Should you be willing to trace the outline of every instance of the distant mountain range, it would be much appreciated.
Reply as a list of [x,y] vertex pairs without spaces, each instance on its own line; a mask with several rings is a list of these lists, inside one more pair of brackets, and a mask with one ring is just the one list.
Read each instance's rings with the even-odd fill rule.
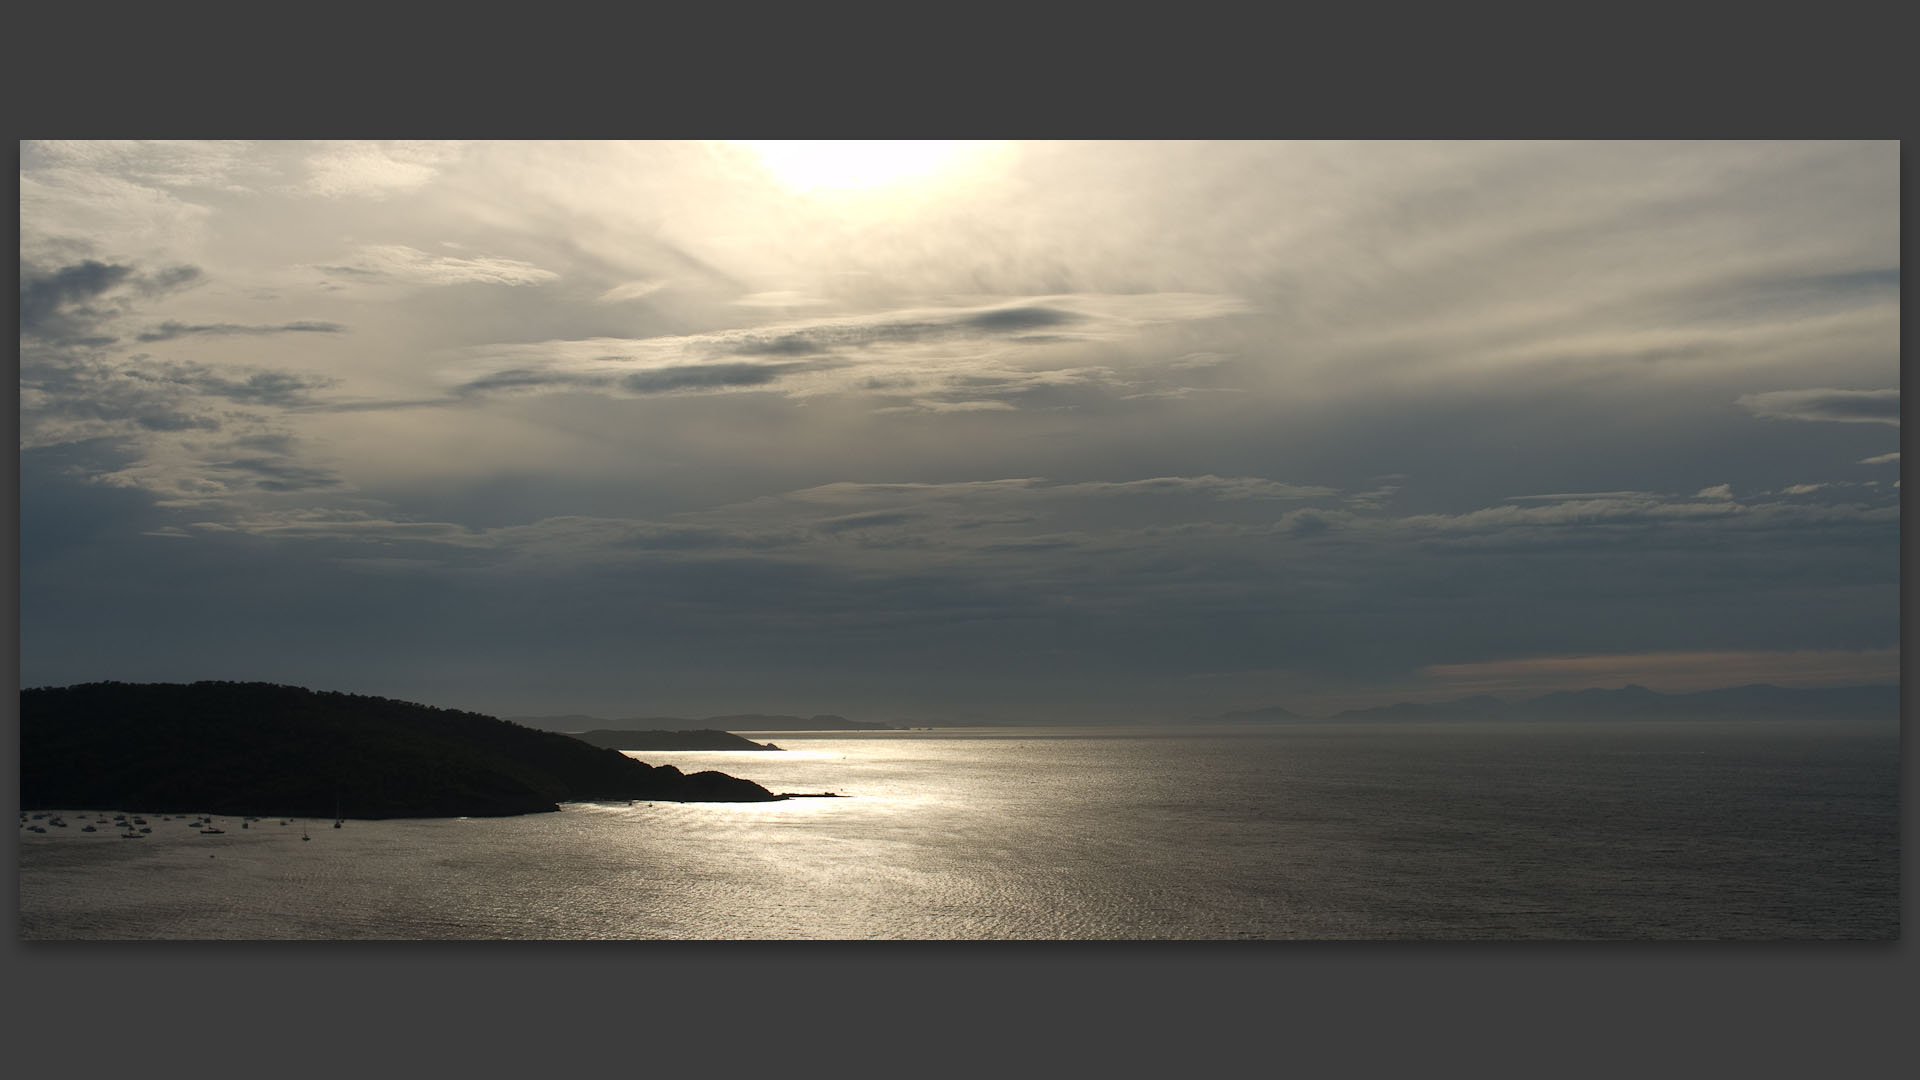
[[1714,690],[1669,694],[1634,685],[1616,689],[1590,689],[1556,692],[1515,702],[1485,695],[1447,701],[1424,703],[1405,702],[1342,712],[1329,717],[1308,717],[1277,706],[1195,718],[1208,723],[1371,722],[1429,722],[1448,721],[1685,718],[1723,718],[1839,715],[1899,717],[1900,686],[1895,685],[1801,688],[1757,684]]
[[622,720],[609,720],[582,714],[544,716],[517,716],[503,718],[510,722],[538,730],[571,733],[621,731],[680,731],[703,730],[734,731],[881,730],[892,730],[891,726],[883,723],[854,721],[838,715],[824,714],[808,717],[762,714],[740,714],[693,719],[669,717],[639,717]]

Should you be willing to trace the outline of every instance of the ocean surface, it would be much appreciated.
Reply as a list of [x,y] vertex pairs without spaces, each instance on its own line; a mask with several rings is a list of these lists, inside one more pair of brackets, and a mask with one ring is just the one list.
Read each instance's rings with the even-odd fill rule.
[[965,729],[899,732],[746,733],[785,752],[635,752],[630,756],[691,771],[714,767],[779,791],[840,793],[769,804],[569,804],[558,813],[498,819],[255,821],[215,817],[223,835],[198,835],[185,816],[148,814],[148,837],[125,841],[106,810],[75,808],[42,834],[20,825],[19,935],[29,939],[677,939],[1892,940],[1899,936],[1899,724],[1792,720]]

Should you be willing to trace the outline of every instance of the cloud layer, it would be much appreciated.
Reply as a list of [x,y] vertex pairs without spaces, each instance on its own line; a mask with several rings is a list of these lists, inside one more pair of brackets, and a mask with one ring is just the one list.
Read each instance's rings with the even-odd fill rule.
[[1742,395],[1737,402],[1762,418],[1814,421],[1882,423],[1898,426],[1900,421],[1900,395],[1897,389],[1868,390],[1864,391],[1813,388]]
[[1479,684],[1517,689],[1650,671],[1681,682],[1769,670],[1806,683],[1865,674],[1898,643],[1899,148],[1889,143],[1014,143],[852,192],[786,182],[747,147],[715,143],[29,143],[21,147],[22,664],[27,685],[101,678],[270,678],[505,713],[811,711],[895,717],[1166,718],[1285,703],[1303,709]]

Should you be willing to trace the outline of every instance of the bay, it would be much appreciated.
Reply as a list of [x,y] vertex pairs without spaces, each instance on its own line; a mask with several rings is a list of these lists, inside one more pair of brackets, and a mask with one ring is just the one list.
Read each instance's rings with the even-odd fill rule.
[[80,828],[112,813],[67,810],[68,827],[20,833],[20,936],[31,939],[1606,940],[1895,940],[1899,933],[1899,732],[1896,722],[1613,720],[1609,722],[947,729],[927,731],[742,733],[783,752],[634,752],[649,763],[724,770],[780,791],[842,795],[757,804],[568,804],[558,813],[509,818],[291,822],[219,820],[222,835],[200,836],[178,815],[138,841]]

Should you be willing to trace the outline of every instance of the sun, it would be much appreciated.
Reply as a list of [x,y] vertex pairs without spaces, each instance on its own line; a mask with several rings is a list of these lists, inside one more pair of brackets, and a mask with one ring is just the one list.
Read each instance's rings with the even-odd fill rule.
[[949,172],[966,159],[977,155],[986,144],[965,141],[889,140],[807,141],[801,140],[733,140],[735,144],[754,151],[771,174],[783,185],[796,191],[871,189],[916,180],[926,180]]

